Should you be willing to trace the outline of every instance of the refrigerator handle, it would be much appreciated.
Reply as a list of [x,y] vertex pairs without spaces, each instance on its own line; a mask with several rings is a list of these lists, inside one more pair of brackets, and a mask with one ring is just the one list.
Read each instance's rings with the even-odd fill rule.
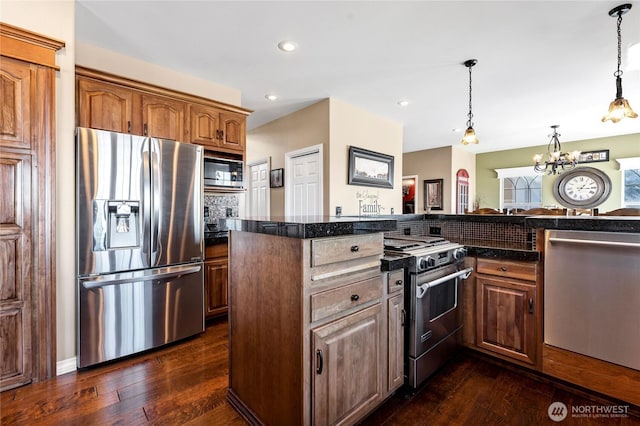
[[142,192],[142,205],[141,207],[143,223],[141,234],[142,244],[142,251],[146,256],[147,262],[147,266],[151,266],[150,243],[151,225],[151,214],[150,209],[152,205],[151,198],[151,182],[148,175],[151,166],[150,163],[150,153],[147,144],[143,144],[141,176],[141,181],[143,185]]
[[83,287],[89,289],[135,282],[154,280],[165,280],[169,278],[175,278],[190,274],[199,272],[202,268],[201,264],[196,265],[178,266],[164,268],[154,271],[147,271],[132,273],[124,273],[92,277],[81,279]]
[[159,222],[160,210],[160,193],[162,189],[160,188],[161,176],[160,178],[159,149],[158,140],[152,139],[150,141],[151,167],[151,171],[152,191],[151,195],[152,203],[151,238],[151,265],[156,267],[160,256],[159,232],[160,226]]

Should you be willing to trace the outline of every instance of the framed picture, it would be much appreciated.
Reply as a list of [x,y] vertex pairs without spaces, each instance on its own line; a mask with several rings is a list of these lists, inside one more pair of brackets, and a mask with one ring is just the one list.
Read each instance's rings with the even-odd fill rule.
[[593,151],[586,151],[581,153],[578,158],[578,163],[582,163],[599,162],[609,161],[609,149]]
[[386,188],[393,188],[394,157],[389,155],[379,153],[356,147],[350,146],[349,153],[348,184]]
[[443,210],[443,179],[433,179],[429,180],[424,180],[424,206],[425,210]]
[[284,173],[284,169],[282,168],[278,168],[280,169],[275,169],[271,170],[270,175],[270,187],[272,188],[276,188],[283,187],[284,183],[283,177]]

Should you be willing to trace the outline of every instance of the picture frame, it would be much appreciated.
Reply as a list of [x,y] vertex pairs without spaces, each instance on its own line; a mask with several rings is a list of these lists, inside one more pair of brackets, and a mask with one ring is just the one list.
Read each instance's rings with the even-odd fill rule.
[[270,171],[270,187],[273,188],[279,188],[284,186],[284,169],[282,168],[277,168],[279,169],[274,169]]
[[582,152],[578,157],[578,163],[604,162],[609,161],[609,152],[608,148],[603,150],[589,151]]
[[423,181],[424,201],[424,210],[443,210],[443,179],[432,179]]
[[372,151],[352,146],[349,146],[348,184],[384,188],[393,188],[394,164],[394,158],[393,156]]

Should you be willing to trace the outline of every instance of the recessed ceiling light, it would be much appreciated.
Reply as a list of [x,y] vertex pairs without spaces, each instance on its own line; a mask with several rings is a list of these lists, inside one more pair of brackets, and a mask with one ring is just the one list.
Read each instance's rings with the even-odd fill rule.
[[270,101],[274,101],[278,99],[278,96],[274,94],[269,94],[265,95],[265,98]]
[[291,52],[295,50],[297,48],[296,44],[290,41],[285,40],[278,43],[278,48],[283,51],[287,52]]
[[407,100],[401,100],[397,102],[398,105],[402,107],[405,107],[409,105],[409,101]]

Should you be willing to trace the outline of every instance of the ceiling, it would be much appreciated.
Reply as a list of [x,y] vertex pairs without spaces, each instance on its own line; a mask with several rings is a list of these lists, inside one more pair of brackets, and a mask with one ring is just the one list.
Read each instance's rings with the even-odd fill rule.
[[[243,107],[254,110],[247,123],[249,130],[330,96],[403,125],[403,152],[460,144],[461,134],[452,130],[466,128],[468,108],[469,73],[463,62],[473,57],[479,62],[472,70],[473,122],[481,144],[463,148],[475,153],[547,144],[550,125],[559,124],[560,142],[564,142],[640,132],[640,118],[623,120],[616,124],[600,120],[615,96],[615,77],[617,51],[616,19],[608,16],[608,11],[623,1],[290,1],[111,1],[79,0],[76,5],[76,41],[91,44],[241,90]],[[630,1],[634,8],[622,18],[623,95],[640,114],[640,44],[630,55],[627,48],[640,42],[640,1]],[[290,54],[277,49],[278,42],[291,39],[299,48]],[[279,96],[277,102],[264,99],[269,92]],[[398,100],[410,101],[407,107],[399,107]]]

